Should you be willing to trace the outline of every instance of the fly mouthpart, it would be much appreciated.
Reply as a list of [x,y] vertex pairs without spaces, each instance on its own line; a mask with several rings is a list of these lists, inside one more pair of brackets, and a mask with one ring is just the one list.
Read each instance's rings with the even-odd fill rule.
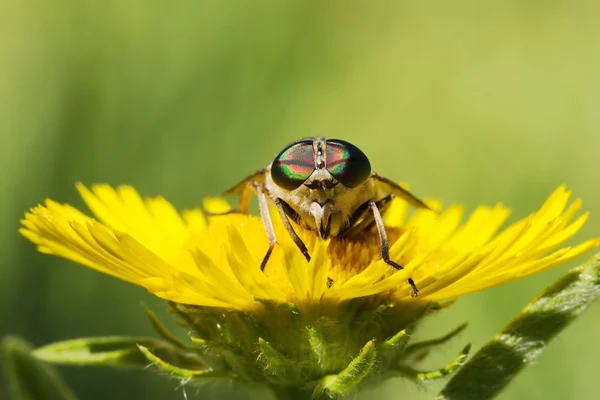
[[304,185],[309,188],[315,190],[321,190],[325,189],[326,190],[334,188],[339,182],[336,181],[332,179],[327,179],[329,180],[314,180],[309,183],[305,183]]
[[321,238],[322,239],[326,240],[325,239],[329,238],[330,234],[331,220],[331,214],[327,215],[327,219],[323,219],[321,224],[319,227],[319,234]]

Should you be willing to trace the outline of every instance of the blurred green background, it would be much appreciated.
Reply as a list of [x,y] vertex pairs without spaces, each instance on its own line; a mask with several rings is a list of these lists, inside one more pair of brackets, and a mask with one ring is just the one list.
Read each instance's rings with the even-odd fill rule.
[[[164,304],[141,289],[68,262],[39,254],[17,232],[22,213],[47,197],[81,206],[73,185],[77,181],[133,184],[144,196],[164,195],[179,208],[198,206],[204,196],[217,194],[248,173],[266,164],[285,144],[300,137],[318,135],[348,139],[365,151],[380,174],[409,183],[418,195],[441,198],[473,209],[477,204],[501,202],[513,208],[513,220],[525,216],[539,206],[555,187],[565,182],[593,213],[590,221],[577,237],[581,240],[600,235],[600,196],[597,174],[600,151],[600,2],[592,1],[569,2],[475,1],[431,2],[385,1],[367,7],[359,2],[223,1],[147,1],[8,0],[3,3],[0,24],[0,334],[15,333],[36,344],[85,335],[152,334],[142,302],[166,317]],[[528,369],[499,397],[506,399],[591,399],[597,396],[597,372],[600,368],[600,307],[596,305],[548,347],[538,363]],[[451,309],[430,320],[420,332],[422,337],[439,336],[465,320],[472,322],[466,332],[429,359],[425,366],[439,366],[453,358],[468,340],[477,348],[490,338],[537,293],[569,268],[564,266],[534,277],[463,298]],[[82,399],[184,399],[176,382],[154,374],[96,369],[61,368],[61,372]],[[373,397],[431,399],[440,383],[427,390],[405,381],[394,381],[358,396],[359,400]],[[247,398],[233,387],[187,388],[188,398]]]

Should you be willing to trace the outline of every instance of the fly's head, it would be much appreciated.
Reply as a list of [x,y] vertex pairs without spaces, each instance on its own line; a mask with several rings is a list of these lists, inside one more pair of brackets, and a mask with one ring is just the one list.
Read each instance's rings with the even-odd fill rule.
[[316,137],[297,141],[288,146],[279,153],[270,165],[266,181],[266,186],[270,196],[279,198],[289,204],[298,215],[298,222],[306,228],[316,230],[321,237],[335,236],[355,208],[371,195],[371,186],[368,182],[372,172],[370,162],[364,153],[354,145],[342,140]]

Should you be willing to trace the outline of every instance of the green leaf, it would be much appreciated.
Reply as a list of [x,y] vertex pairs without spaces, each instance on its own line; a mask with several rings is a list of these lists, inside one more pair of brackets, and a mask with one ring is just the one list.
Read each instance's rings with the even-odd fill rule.
[[76,396],[66,385],[56,370],[51,366],[31,355],[31,346],[26,342],[16,337],[9,336],[4,338],[1,345],[5,368],[4,369],[12,400],[76,400]]
[[500,393],[520,371],[537,358],[546,347],[550,341],[600,296],[600,254],[588,263],[572,270],[548,288],[544,292],[525,307],[508,325],[466,363],[450,381],[438,396],[439,400],[477,399],[482,400],[491,399]]
[[167,353],[176,358],[181,356],[186,357],[184,353],[170,344],[153,338],[111,336],[105,337],[83,338],[63,341],[50,344],[34,350],[32,354],[45,361],[57,364],[68,365],[93,366],[145,367],[149,364],[147,359],[137,346],[142,345],[155,351]]

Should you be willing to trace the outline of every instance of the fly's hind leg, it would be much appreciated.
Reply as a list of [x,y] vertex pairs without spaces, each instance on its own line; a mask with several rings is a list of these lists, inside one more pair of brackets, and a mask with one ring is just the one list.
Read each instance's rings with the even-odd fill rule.
[[[389,254],[389,244],[386,231],[380,211],[377,206],[376,202],[372,200],[368,202],[369,207],[372,211],[375,222],[379,236],[381,251],[382,258],[385,262],[396,270],[400,270],[404,269],[401,265],[391,260]],[[415,283],[412,278],[408,278],[408,282],[411,287],[411,296],[415,298],[418,294],[418,289]]]

